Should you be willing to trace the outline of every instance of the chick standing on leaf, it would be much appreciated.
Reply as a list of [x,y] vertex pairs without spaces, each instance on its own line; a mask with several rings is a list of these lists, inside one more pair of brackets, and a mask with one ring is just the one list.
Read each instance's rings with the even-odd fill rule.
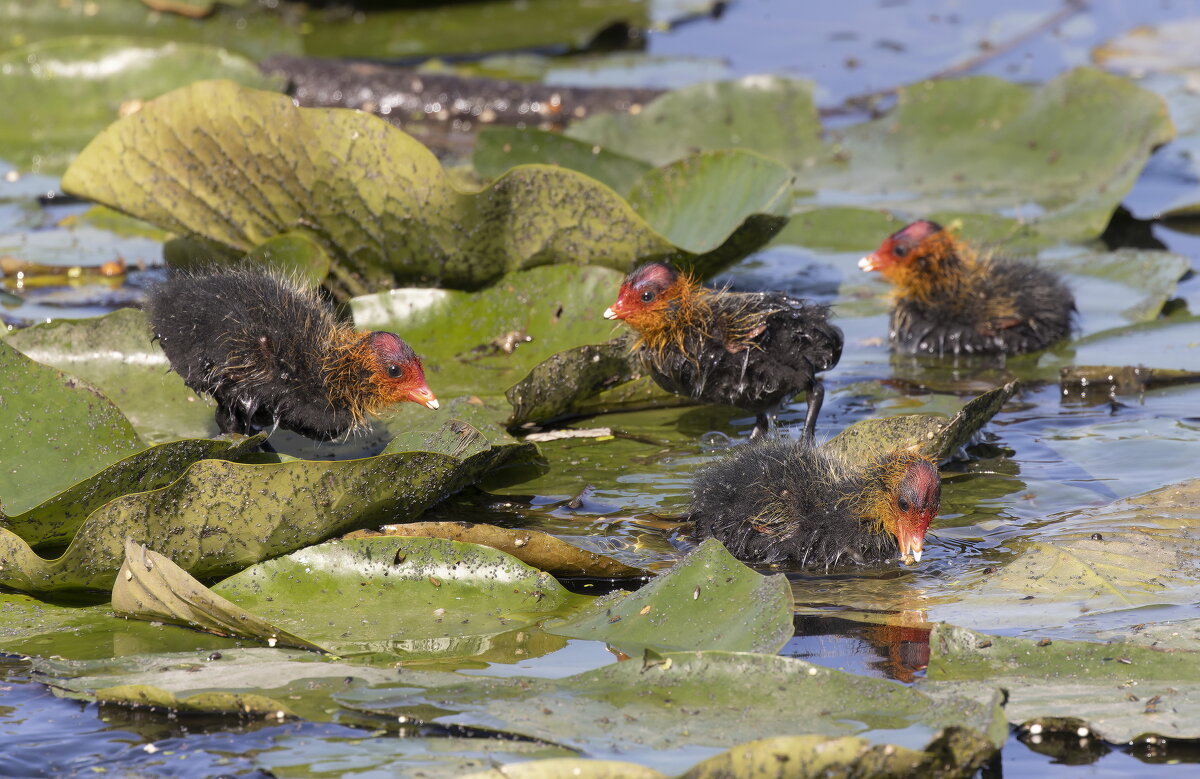
[[147,317],[171,364],[192,390],[213,396],[217,402],[216,419],[221,432],[251,434],[254,427],[278,426],[318,440],[331,440],[366,426],[366,418],[398,402],[411,401],[437,410],[439,402],[426,384],[420,359],[402,339],[390,332],[359,332],[337,318],[331,308],[314,291],[281,276],[249,267],[177,274],[151,291],[146,302]]
[[776,410],[800,391],[808,391],[804,437],[811,440],[825,391],[817,373],[832,368],[840,358],[843,342],[842,330],[828,321],[828,308],[776,292],[738,293],[704,288],[690,277],[663,263],[648,263],[632,271],[623,282],[616,302],[604,312],[605,319],[622,319],[639,334],[635,346],[655,382],[665,390],[702,401],[729,405],[757,413],[752,438],[767,433]]
[[1039,350],[1071,335],[1075,310],[1073,295],[1057,275],[1030,263],[997,257],[982,258],[935,222],[923,220],[911,223],[885,240],[877,251],[858,262],[863,271],[878,271],[896,287],[890,329],[892,347],[903,353],[956,354],[1011,354]]
[[924,535],[940,506],[940,481],[934,462],[925,456],[899,449],[867,463],[850,463],[810,442],[774,439],[737,447],[728,457],[699,471],[694,481],[691,514],[697,535],[716,537],[736,557],[750,563],[826,569],[842,564],[879,562],[901,557],[921,561]]

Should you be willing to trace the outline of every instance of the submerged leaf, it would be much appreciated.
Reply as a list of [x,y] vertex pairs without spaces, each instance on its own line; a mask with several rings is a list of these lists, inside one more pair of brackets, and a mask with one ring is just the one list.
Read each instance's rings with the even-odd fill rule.
[[966,694],[968,689],[1002,687],[1009,693],[1004,712],[1013,725],[1036,723],[1047,729],[1077,733],[1081,724],[1091,733],[1112,743],[1127,743],[1151,734],[1176,738],[1200,738],[1200,651],[1163,650],[1129,643],[1098,643],[985,635],[943,623],[935,627],[930,637],[929,683],[923,689],[941,688]]
[[634,593],[614,593],[594,601],[586,609],[564,621],[548,624],[547,630],[567,636],[602,640],[628,654],[644,647],[673,650],[719,650],[776,653],[793,636],[791,590],[784,575],[761,576],[732,557],[716,539],[709,539],[672,569]]

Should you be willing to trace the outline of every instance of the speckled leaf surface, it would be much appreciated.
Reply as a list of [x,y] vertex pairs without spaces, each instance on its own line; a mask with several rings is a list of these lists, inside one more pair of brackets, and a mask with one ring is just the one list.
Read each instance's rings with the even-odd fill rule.
[[546,626],[549,631],[572,637],[603,640],[631,655],[645,646],[661,650],[719,650],[776,653],[793,635],[791,590],[784,575],[762,576],[739,562],[715,539],[709,539],[665,574],[633,593],[614,593],[597,599],[578,614]]
[[0,341],[0,376],[5,377],[0,392],[0,451],[4,453],[0,474],[0,504],[7,515],[19,514],[69,486],[145,448],[130,423],[115,405],[95,387],[49,366],[31,360],[5,341]]
[[354,299],[350,304],[356,324],[361,328],[392,330],[402,335],[422,356],[429,385],[439,395],[470,393],[483,396],[497,395],[523,377],[532,367],[561,350],[605,340],[614,332],[614,325],[601,317],[605,307],[614,299],[623,275],[607,268],[554,265],[508,274],[490,287],[475,293],[423,288],[407,288]]
[[[663,165],[697,148],[748,148],[778,159],[797,171],[797,207],[856,205],[893,210],[909,218],[950,211],[1020,217],[1035,231],[1058,241],[1098,236],[1154,148],[1170,140],[1174,133],[1161,98],[1123,79],[1081,67],[1034,89],[987,76],[916,83],[899,90],[897,107],[881,118],[830,132],[825,144],[810,98],[776,99],[771,93],[785,88],[758,77],[728,84],[693,86],[657,99],[635,116],[597,116],[572,125],[570,135],[617,152]],[[722,122],[693,122],[692,116],[727,116]],[[706,137],[709,130],[680,127],[679,122],[698,128],[720,127],[717,137]],[[766,102],[757,110],[747,110],[741,105],[757,99]]]
[[[693,261],[690,252],[671,244],[609,188],[575,171],[540,165],[515,168],[479,192],[458,191],[434,156],[416,140],[374,116],[343,110],[298,108],[285,96],[243,88],[229,81],[200,82],[168,94],[107,128],[85,149],[64,176],[62,187],[180,234],[246,252],[277,235],[304,226],[331,258],[330,284],[343,294],[359,294],[408,282],[468,288],[492,281],[508,271],[552,263],[597,264],[625,270],[639,260],[672,256]],[[742,255],[765,242],[773,231],[758,220],[733,233],[710,253],[717,259],[693,258],[700,266]]]
[[95,384],[112,400],[146,440],[159,441],[183,437],[202,438],[217,435],[212,405],[187,388],[180,377],[170,369],[168,360],[156,341],[142,312],[134,309],[123,309],[101,317],[79,320],[59,320],[25,329],[11,334],[8,342],[35,360],[68,372]]
[[265,89],[280,86],[278,80],[265,76],[251,60],[213,46],[128,37],[88,37],[84,36],[41,41],[0,54],[0,147],[5,158],[23,170],[29,170],[37,160],[36,171],[60,174],[79,151],[124,110],[176,88],[200,79],[226,78],[246,86]]
[[[514,442],[484,449],[461,459],[434,451],[393,452],[363,459],[328,462],[296,460],[251,465],[204,459],[192,465],[176,480],[161,489],[126,495],[104,504],[83,522],[61,557],[50,561],[38,556],[16,534],[0,529],[0,583],[21,591],[110,588],[122,560],[127,539],[161,552],[197,578],[229,575],[255,562],[294,550],[375,521],[395,521],[411,518],[522,448]],[[462,437],[462,426],[448,423],[442,434],[457,440]]]
[[485,546],[501,551],[534,568],[547,572],[556,577],[582,577],[631,579],[648,578],[653,575],[647,570],[627,565],[614,558],[580,548],[558,538],[536,530],[503,528],[488,524],[463,522],[416,522],[383,526],[376,530],[359,531],[347,537],[373,537],[377,536],[439,538]]
[[552,577],[492,548],[440,538],[377,537],[331,541],[253,566],[213,587],[213,592],[242,608],[339,655],[386,657],[393,660],[470,658],[491,649],[491,637],[530,627],[548,617],[571,613],[588,599],[565,591]]
[[618,754],[644,763],[662,759],[665,752],[699,746],[727,747],[763,737],[790,735],[860,736],[874,743],[893,743],[913,750],[922,748],[948,726],[966,727],[988,736],[998,746],[1007,735],[1000,706],[947,696],[935,699],[893,683],[855,676],[790,658],[755,654],[713,651],[651,655],[556,680],[531,678],[490,678],[411,671],[404,674],[407,691],[353,689],[336,697],[348,709],[427,722],[482,726],[583,750],[593,757],[606,758]]
[[941,687],[952,691],[962,683],[962,689],[1003,687],[1009,694],[1004,713],[1013,725],[1036,723],[1049,730],[1075,731],[1082,725],[1103,740],[1123,744],[1150,735],[1189,739],[1200,737],[1200,651],[1164,650],[1131,643],[1103,643],[989,636],[951,625],[937,625],[930,637],[931,654],[925,690]]

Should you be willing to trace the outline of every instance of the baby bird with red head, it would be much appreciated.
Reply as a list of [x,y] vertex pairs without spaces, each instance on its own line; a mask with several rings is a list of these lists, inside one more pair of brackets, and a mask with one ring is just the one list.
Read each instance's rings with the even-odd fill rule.
[[889,338],[894,349],[904,353],[955,354],[1012,354],[1042,349],[1071,335],[1075,305],[1071,292],[1056,274],[1027,262],[997,257],[982,258],[937,223],[920,219],[886,238],[877,251],[858,262],[863,271],[879,271],[895,288]]
[[808,406],[804,434],[811,439],[825,390],[817,373],[832,368],[841,356],[843,332],[828,321],[828,308],[778,292],[739,293],[705,288],[689,276],[663,263],[650,263],[633,270],[622,283],[615,303],[603,313],[606,318],[623,320],[638,333],[634,348],[660,388],[704,402],[729,405],[756,413],[753,438],[768,431],[771,413],[801,391],[806,391]]
[[400,337],[390,332],[359,332],[340,320],[315,291],[287,278],[248,266],[177,274],[150,292],[145,308],[152,327],[173,368],[194,391],[210,394],[217,402],[216,420],[221,431],[249,434],[256,428],[276,425],[314,439],[331,440],[366,426],[367,418],[398,402],[415,402],[436,410],[438,401],[426,383],[420,359]]
[[736,448],[728,457],[700,471],[694,481],[691,515],[697,535],[720,539],[733,555],[747,562],[805,569],[827,569],[846,564],[865,564],[900,558],[921,561],[925,533],[940,509],[940,482],[936,466],[930,459],[907,450],[896,450],[865,464],[849,462],[806,441],[770,440]]

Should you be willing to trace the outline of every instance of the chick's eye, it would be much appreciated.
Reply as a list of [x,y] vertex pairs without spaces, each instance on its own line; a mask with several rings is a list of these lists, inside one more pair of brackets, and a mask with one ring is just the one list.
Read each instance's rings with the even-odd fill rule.
[[652,301],[655,297],[655,293],[651,291],[646,291],[642,293],[641,298],[642,301],[648,303]]
[[906,512],[910,510],[910,504],[908,500],[904,497],[900,497],[897,502],[898,509],[902,512]]
[[401,377],[402,373],[400,366],[393,364],[389,364],[386,368],[387,377],[394,379]]
[[898,245],[893,248],[893,253],[896,257],[901,258],[905,257],[910,251],[909,247],[902,245]]

